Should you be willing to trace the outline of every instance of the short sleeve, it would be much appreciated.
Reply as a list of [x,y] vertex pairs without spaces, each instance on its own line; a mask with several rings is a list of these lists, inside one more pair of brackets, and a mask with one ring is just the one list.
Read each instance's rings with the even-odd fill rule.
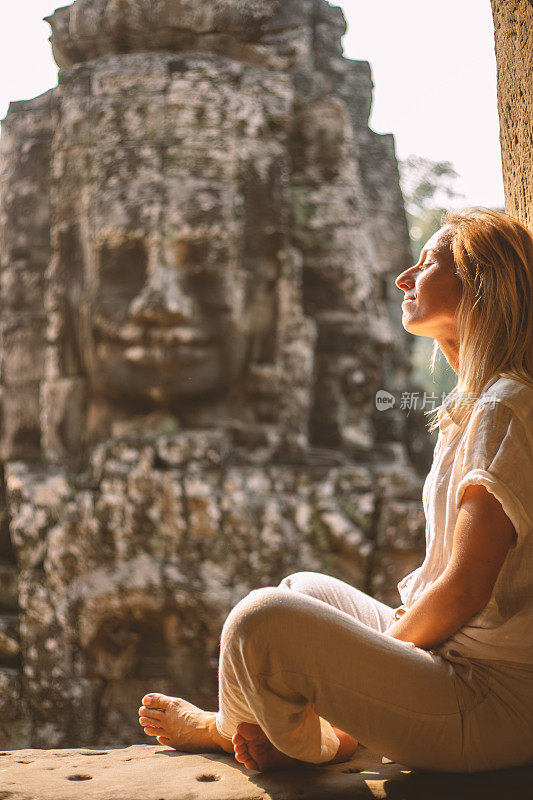
[[519,539],[532,529],[533,514],[533,447],[530,433],[511,407],[500,401],[488,401],[477,406],[473,411],[466,430],[463,463],[456,491],[456,508],[459,508],[465,490],[468,485],[482,485],[497,498],[514,527]]

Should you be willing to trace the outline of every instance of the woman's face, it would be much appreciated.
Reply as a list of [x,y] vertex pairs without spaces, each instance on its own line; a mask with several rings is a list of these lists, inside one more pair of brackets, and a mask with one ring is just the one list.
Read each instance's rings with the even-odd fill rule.
[[421,253],[417,264],[407,269],[396,278],[395,285],[406,294],[402,303],[402,324],[407,331],[416,335],[429,337],[441,341],[456,338],[456,310],[462,294],[461,282],[456,272],[450,245],[450,227],[446,226],[438,231],[428,240]]

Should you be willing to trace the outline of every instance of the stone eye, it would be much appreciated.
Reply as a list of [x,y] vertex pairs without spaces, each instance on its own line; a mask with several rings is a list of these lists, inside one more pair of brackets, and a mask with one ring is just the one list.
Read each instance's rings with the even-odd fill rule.
[[109,290],[122,295],[130,295],[135,296],[142,288],[146,280],[147,256],[144,244],[140,239],[126,242],[119,246],[103,245],[99,252],[99,268],[101,283],[101,289],[104,294]]

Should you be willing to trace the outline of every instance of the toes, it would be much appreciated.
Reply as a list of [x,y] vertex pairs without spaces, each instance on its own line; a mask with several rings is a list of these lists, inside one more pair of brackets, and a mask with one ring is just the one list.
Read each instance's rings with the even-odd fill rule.
[[138,711],[139,717],[150,717],[151,719],[162,720],[166,717],[166,713],[164,710],[153,708],[149,708],[145,706],[141,706]]
[[258,765],[255,760],[249,757],[244,763],[244,765],[247,769],[256,771],[260,771]]
[[139,724],[143,727],[148,726],[161,728],[159,721],[150,717],[144,717],[144,716],[139,718]]
[[266,737],[262,730],[258,725],[249,723],[240,723],[237,728],[237,733],[244,741],[249,742],[256,742],[256,740],[264,740]]
[[248,769],[259,771],[259,767],[258,764],[252,756],[246,751],[239,754],[235,753],[235,757],[236,761],[244,766]]
[[142,698],[142,705],[149,708],[166,709],[174,698],[169,697],[169,696],[157,693],[154,693],[146,695]]
[[237,732],[232,738],[234,753],[236,760],[240,763],[244,765],[252,760],[248,750],[248,742]]
[[237,728],[237,732],[232,739],[234,746],[235,759],[249,770],[260,771],[260,768],[255,758],[251,756],[248,747],[250,745],[256,749],[268,741],[263,731],[258,725],[249,723],[240,723]]
[[157,736],[157,741],[161,744],[167,746],[172,746],[171,741],[167,738],[163,736]]
[[163,732],[161,728],[151,726],[147,726],[143,728],[146,735],[158,737],[161,736],[162,732]]
[[240,763],[244,764],[246,760],[247,760],[251,759],[247,751],[234,751],[234,755],[236,760]]

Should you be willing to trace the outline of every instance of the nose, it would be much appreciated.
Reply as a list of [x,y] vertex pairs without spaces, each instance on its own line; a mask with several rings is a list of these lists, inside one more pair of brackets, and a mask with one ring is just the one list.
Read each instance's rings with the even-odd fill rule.
[[129,315],[132,321],[142,324],[172,326],[190,322],[195,316],[194,302],[183,290],[177,280],[161,280],[161,272],[159,271],[147,283],[141,292],[131,303],[129,309]]
[[415,274],[418,267],[415,265],[403,271],[395,280],[395,284],[399,289],[403,291],[407,291],[415,285]]

